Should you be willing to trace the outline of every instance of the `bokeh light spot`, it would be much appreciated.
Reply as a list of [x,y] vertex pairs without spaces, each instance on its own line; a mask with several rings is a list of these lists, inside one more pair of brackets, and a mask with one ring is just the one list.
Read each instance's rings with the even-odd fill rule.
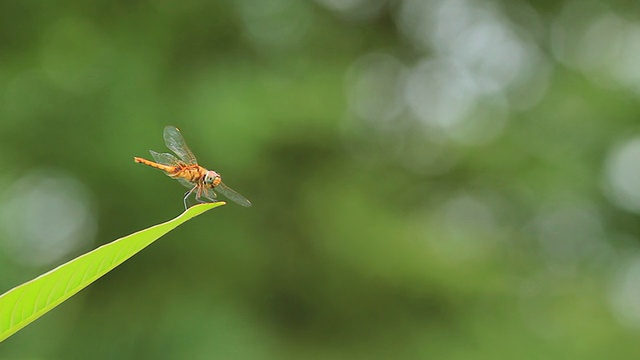
[[401,62],[391,55],[376,53],[366,55],[354,63],[347,74],[348,90],[348,102],[351,111],[360,118],[378,123],[390,120],[399,115],[403,108],[403,100],[400,92],[405,73],[405,67]]
[[88,192],[84,185],[72,176],[57,170],[34,170],[16,182],[6,190],[4,199],[0,205],[0,232],[2,236],[0,243],[16,262],[32,266],[39,266],[54,263],[84,243],[93,242],[96,230],[96,219]]
[[611,11],[602,4],[590,1],[573,1],[566,4],[562,11],[554,21],[551,33],[551,46],[555,57],[565,65],[583,72],[593,80],[605,84],[625,87],[636,92],[640,92],[640,69],[637,65],[637,60],[640,56],[640,24],[629,20]]
[[600,214],[591,204],[569,204],[555,207],[551,209],[546,208],[542,209],[534,221],[534,226],[542,254],[549,266],[554,267],[561,266],[566,268],[575,266],[580,261],[589,261],[593,263],[596,258],[607,254],[611,254],[611,250],[604,240],[604,229],[603,220]]
[[315,0],[320,4],[326,7],[348,19],[357,20],[367,20],[375,17],[383,10],[387,0]]
[[483,259],[491,256],[495,243],[496,238],[500,236],[501,229],[498,225],[495,212],[490,200],[478,195],[464,193],[455,195],[445,201],[434,218],[435,222],[429,224],[429,231],[441,232],[445,237],[429,234],[428,238],[430,247],[443,259],[453,262],[462,262],[475,259]]
[[265,46],[271,48],[284,48],[296,45],[301,42],[308,32],[313,18],[313,14],[308,7],[303,3],[291,0],[272,0],[258,1],[243,0],[236,3],[248,38],[255,45],[261,47]]
[[410,109],[425,125],[442,129],[444,133],[457,142],[468,145],[486,143],[491,141],[501,135],[508,119],[508,105],[500,96],[492,97],[481,97],[480,91],[470,73],[465,67],[454,61],[427,61],[417,65],[412,71],[407,82],[405,95]]
[[640,300],[640,282],[637,280],[640,279],[640,257],[636,257],[631,259],[625,264],[619,267],[618,271],[612,282],[612,286],[609,292],[609,299],[611,310],[620,323],[636,330],[640,330]]
[[640,214],[640,136],[613,149],[606,161],[605,166],[605,191],[614,204],[626,210]]

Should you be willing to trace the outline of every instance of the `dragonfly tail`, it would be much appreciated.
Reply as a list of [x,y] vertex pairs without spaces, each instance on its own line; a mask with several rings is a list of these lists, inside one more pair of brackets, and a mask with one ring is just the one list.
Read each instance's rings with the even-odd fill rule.
[[173,166],[169,166],[157,163],[143,158],[135,157],[134,156],[134,161],[137,163],[145,164],[146,165],[169,173],[173,172],[174,168]]

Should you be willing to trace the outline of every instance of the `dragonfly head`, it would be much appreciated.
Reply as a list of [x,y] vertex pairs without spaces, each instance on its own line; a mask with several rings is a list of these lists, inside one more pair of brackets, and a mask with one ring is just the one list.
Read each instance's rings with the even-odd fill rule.
[[210,170],[206,172],[204,179],[204,183],[212,187],[216,187],[221,182],[221,178],[219,174],[216,172]]

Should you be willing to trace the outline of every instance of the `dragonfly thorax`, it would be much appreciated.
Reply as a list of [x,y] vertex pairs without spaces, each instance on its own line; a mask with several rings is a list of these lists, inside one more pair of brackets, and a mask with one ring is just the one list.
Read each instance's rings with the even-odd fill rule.
[[215,187],[221,182],[221,178],[219,174],[217,172],[209,170],[205,174],[204,179],[204,183],[213,187]]

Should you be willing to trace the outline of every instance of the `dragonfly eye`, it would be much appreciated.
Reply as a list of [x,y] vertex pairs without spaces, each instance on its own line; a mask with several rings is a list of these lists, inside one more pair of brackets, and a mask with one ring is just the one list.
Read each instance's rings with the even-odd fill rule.
[[[220,178],[218,174],[212,171],[206,172],[204,180],[205,184],[210,185],[216,182],[216,178]],[[213,184],[216,185],[218,184]]]

